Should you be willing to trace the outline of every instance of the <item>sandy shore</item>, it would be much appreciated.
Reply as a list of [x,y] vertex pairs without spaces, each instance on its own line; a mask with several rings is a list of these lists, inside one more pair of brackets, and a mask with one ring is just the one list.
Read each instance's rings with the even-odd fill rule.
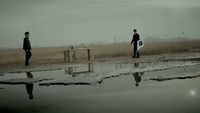
[[[142,58],[131,58],[130,56],[118,57],[110,58],[112,57],[102,58],[96,58],[93,63],[103,62],[120,63],[148,63],[153,62],[151,63],[158,62],[162,62],[175,61],[173,62],[180,61],[200,61],[200,52],[183,52],[179,53],[166,54],[152,55],[144,55],[140,57]],[[17,65],[5,66],[1,68],[0,67],[0,72],[3,73],[12,73],[30,71],[41,71],[58,70],[63,69],[71,65],[82,64],[88,63],[83,61],[82,62],[66,63],[60,63],[42,64],[32,64],[31,66]]]

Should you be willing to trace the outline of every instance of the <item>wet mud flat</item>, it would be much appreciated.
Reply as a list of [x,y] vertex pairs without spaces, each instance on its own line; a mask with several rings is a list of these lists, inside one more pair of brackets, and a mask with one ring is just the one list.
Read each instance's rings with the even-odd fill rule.
[[0,78],[0,112],[5,113],[47,113],[53,113],[57,112],[62,113],[129,113],[137,112],[142,113],[184,113],[192,112],[190,113],[199,113],[200,111],[199,104],[200,106],[200,61],[195,59],[196,60],[179,60],[175,61],[169,60],[162,60],[158,62],[142,62],[138,63],[118,62],[100,62],[85,64],[75,64],[63,67],[64,68],[58,70],[36,71],[27,71],[19,73],[1,73]]

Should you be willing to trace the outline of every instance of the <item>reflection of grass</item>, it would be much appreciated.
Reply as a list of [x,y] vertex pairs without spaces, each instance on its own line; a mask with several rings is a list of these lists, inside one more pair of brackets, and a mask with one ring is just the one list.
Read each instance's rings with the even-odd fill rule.
[[[143,55],[161,54],[166,53],[185,52],[191,51],[195,50],[200,49],[200,41],[183,41],[181,42],[172,42],[152,43],[145,43],[145,45],[142,49],[140,53]],[[66,47],[50,47],[46,48],[33,48],[32,52],[33,56],[32,57],[31,62],[35,64],[44,64],[55,63],[59,63],[63,62],[63,52],[65,48]],[[127,56],[131,56],[132,52],[132,46],[128,43],[115,43],[111,44],[102,44],[89,46],[94,48],[94,55],[96,58],[105,57],[110,57]],[[5,50],[0,50],[0,66],[3,66],[17,64],[23,64],[24,62],[24,51],[21,49],[3,49]],[[80,58],[86,57],[86,53],[80,52],[78,55],[79,59]]]

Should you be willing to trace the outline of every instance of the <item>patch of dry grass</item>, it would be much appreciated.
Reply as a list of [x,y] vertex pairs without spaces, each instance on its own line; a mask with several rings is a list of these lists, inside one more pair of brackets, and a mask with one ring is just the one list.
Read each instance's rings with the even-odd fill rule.
[[[194,41],[188,41],[170,42],[150,43],[145,43],[145,47],[140,50],[141,55],[147,55],[168,53],[183,52],[198,50],[200,49],[200,43],[199,39]],[[38,64],[60,63],[64,62],[63,57],[63,53],[66,48],[67,47],[47,47],[45,48],[33,48],[32,53],[33,55],[31,59],[31,63]],[[114,43],[110,44],[104,44],[94,45],[90,45],[94,50],[93,49],[95,58],[108,57],[130,56],[132,55],[132,46],[128,43]],[[21,49],[1,49],[0,52],[0,67],[5,66],[20,64],[23,65],[24,63],[24,51]],[[78,58],[86,58],[86,53],[82,52],[78,53]]]
[[[167,53],[183,52],[187,52],[191,51],[198,50],[200,49],[200,40],[196,40],[198,41],[189,41],[169,42],[151,43],[145,43],[145,45],[140,51],[141,54],[144,55],[162,54]],[[113,43],[113,44],[95,45],[93,46],[95,51],[95,57],[109,57],[126,56],[130,56],[132,55],[133,47],[129,44],[131,43]]]

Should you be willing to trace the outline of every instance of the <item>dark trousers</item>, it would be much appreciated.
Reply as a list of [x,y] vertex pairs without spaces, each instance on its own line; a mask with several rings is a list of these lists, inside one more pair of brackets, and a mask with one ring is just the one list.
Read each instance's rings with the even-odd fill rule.
[[135,58],[137,54],[137,58],[141,57],[139,55],[139,51],[137,50],[137,46],[134,46],[133,50],[134,52],[133,57]]
[[32,55],[31,51],[30,50],[26,50],[25,53],[25,65],[29,65],[29,61]]

